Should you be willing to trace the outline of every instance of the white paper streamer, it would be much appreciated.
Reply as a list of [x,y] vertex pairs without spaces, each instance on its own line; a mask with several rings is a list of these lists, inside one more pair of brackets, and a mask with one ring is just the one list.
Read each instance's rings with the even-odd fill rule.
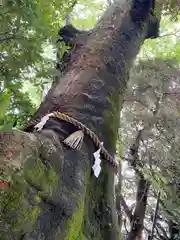
[[42,119],[41,117],[41,121],[37,124],[33,127],[37,130],[35,131],[41,131],[46,123],[49,119],[49,117],[53,115],[52,113],[45,115]]
[[94,166],[93,164],[92,168],[94,172],[95,177],[98,178],[101,171],[101,165],[100,167],[101,161],[100,156],[101,146],[103,146],[103,142],[102,142],[100,147],[97,151],[93,153],[95,159]]

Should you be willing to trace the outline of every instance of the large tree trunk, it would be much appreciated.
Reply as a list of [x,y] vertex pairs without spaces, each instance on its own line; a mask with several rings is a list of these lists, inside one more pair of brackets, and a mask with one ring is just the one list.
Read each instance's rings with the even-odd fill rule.
[[[4,239],[21,239],[28,240],[41,239],[52,240],[59,239],[119,240],[119,231],[116,210],[115,198],[114,169],[104,160],[102,166],[102,171],[99,178],[95,178],[91,171],[93,161],[93,154],[96,150],[91,140],[85,137],[83,145],[80,151],[72,150],[60,142],[76,129],[70,124],[51,118],[40,133],[26,134],[20,132],[9,134],[1,135],[1,147],[7,156],[13,151],[12,162],[23,162],[24,174],[19,177],[22,181],[15,180],[9,192],[2,192],[1,202],[3,218],[5,228],[0,230],[4,233]],[[132,10],[135,6],[131,1],[121,0],[109,8],[93,30],[89,34],[85,34],[77,40],[76,48],[73,52],[67,70],[59,81],[55,83],[33,118],[36,119],[56,110],[63,112],[83,123],[98,135],[111,155],[115,155],[117,137],[119,121],[119,115],[122,105],[123,94],[126,87],[131,66],[147,34],[151,1],[147,0],[136,1],[137,8]],[[0,164],[6,162],[5,155],[1,155]],[[32,194],[38,200],[36,204],[32,201]],[[20,207],[20,212],[12,213],[10,212]],[[30,127],[26,131],[34,131]],[[10,171],[8,167],[6,173]]]

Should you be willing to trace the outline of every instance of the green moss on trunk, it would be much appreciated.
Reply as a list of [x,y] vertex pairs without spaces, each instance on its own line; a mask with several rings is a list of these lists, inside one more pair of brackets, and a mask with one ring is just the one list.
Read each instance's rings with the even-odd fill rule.
[[[54,187],[58,179],[55,172],[52,168],[47,169],[43,164],[40,159],[29,158],[25,165],[24,171],[19,171],[18,173],[14,173],[10,176],[7,177],[10,181],[10,189],[0,190],[0,219],[1,240],[18,239],[20,235],[28,231],[31,231],[38,216],[40,211],[39,204],[41,200],[41,195],[46,194],[51,195]],[[35,185],[35,188],[30,187]],[[31,186],[28,184],[31,183]]]
[[77,211],[74,213],[71,219],[72,220],[69,220],[67,224],[68,226],[68,235],[66,239],[67,240],[72,240],[79,239],[79,240],[83,239],[82,226],[84,214],[84,201],[81,201],[79,204]]
[[85,191],[84,198],[83,200],[79,200],[78,208],[77,209],[70,220],[68,221],[67,226],[67,230],[68,234],[66,240],[76,240],[76,239],[80,240],[84,240],[86,239],[84,233],[84,220],[87,216],[88,219],[88,214],[86,217],[86,213],[85,206],[86,198],[88,190],[88,188],[90,181],[90,171],[88,171],[86,172]]
[[104,113],[104,120],[105,118],[104,128],[105,134],[109,137],[105,140],[109,141],[106,144],[109,151],[115,151],[116,147],[116,143],[118,135],[118,131],[120,122],[120,111],[122,108],[123,99],[123,95],[121,93],[121,95],[116,92],[113,92],[115,93],[111,95],[108,100],[111,106],[111,107],[107,109]]
[[24,168],[24,174],[26,181],[30,183],[30,185],[35,186],[35,188],[43,192],[43,194],[48,194],[50,197],[52,194],[53,186],[57,183],[58,179],[57,175],[54,170],[50,166],[47,168],[40,159],[30,159],[30,161],[27,161]]

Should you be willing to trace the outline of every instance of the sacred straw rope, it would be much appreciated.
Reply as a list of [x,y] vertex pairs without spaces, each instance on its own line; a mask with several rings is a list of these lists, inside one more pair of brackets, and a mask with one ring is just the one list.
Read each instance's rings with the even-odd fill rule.
[[[83,131],[83,133],[90,137],[96,147],[101,149],[101,152],[100,152],[103,158],[106,160],[114,167],[117,172],[118,168],[118,164],[115,160],[102,145],[99,139],[96,134],[83,124],[72,117],[69,116],[63,113],[55,111],[56,112],[52,112],[49,117],[54,117],[64,121],[70,123],[79,129]],[[30,123],[25,126],[25,129],[31,127],[35,126],[35,125],[41,121],[42,120],[37,119],[35,120],[30,121]],[[67,143],[66,145],[68,145]]]

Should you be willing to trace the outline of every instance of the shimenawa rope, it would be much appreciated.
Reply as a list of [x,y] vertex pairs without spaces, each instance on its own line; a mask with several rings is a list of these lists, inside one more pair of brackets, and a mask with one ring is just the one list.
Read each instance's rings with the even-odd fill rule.
[[96,134],[83,124],[72,117],[69,116],[63,113],[56,111],[46,115],[40,120],[39,119],[33,120],[28,124],[27,125],[25,128],[33,127],[38,131],[40,131],[49,119],[51,117],[53,117],[67,122],[70,123],[79,129],[79,130],[75,132],[70,135],[63,141],[65,145],[66,145],[74,149],[80,150],[79,149],[81,148],[83,141],[84,134],[90,137],[94,144],[99,150],[100,147],[101,151],[100,152],[103,158],[109,162],[114,168],[117,173],[118,168],[118,164],[115,160],[108,152],[104,147],[99,139]]

